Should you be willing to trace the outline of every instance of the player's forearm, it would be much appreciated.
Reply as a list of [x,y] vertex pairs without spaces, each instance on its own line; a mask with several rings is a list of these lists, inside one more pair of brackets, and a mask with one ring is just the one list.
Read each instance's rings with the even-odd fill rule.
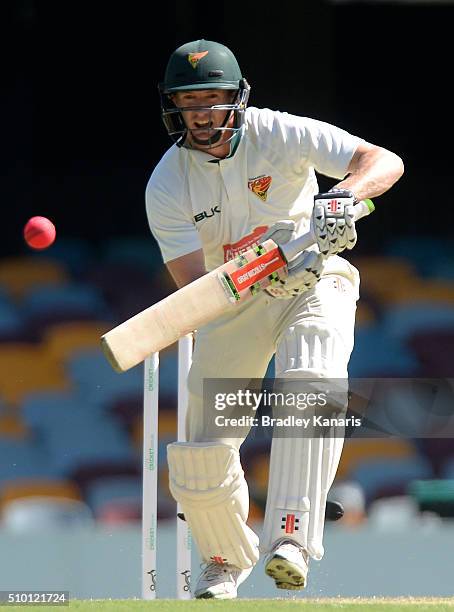
[[349,167],[349,175],[335,186],[340,189],[348,189],[353,192],[358,201],[367,198],[373,198],[381,195],[390,189],[402,175],[404,171],[404,167],[402,159],[397,155],[383,148],[371,145],[365,150],[361,149],[355,154]]
[[207,273],[205,266],[204,257],[201,249],[170,261],[166,264],[169,271],[178,288],[180,288],[196,280]]

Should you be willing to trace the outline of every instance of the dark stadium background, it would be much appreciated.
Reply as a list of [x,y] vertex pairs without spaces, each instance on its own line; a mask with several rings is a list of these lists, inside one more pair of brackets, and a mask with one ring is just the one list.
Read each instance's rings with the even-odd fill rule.
[[358,252],[376,253],[392,235],[416,233],[452,233],[452,97],[447,86],[450,74],[452,7],[429,3],[418,6],[365,3],[281,2],[277,4],[221,2],[202,3],[177,1],[170,3],[133,2],[30,0],[9,0],[1,4],[2,95],[1,100],[2,136],[1,150],[3,227],[0,253],[4,255],[25,252],[21,233],[24,222],[32,215],[47,215],[55,221],[59,236],[75,236],[100,246],[106,238],[122,234],[148,236],[144,205],[144,189],[150,172],[170,143],[161,123],[156,85],[163,75],[168,55],[180,44],[200,37],[220,41],[233,49],[252,88],[251,103],[329,121],[403,156],[407,171],[397,187],[377,201],[377,217],[361,224]]

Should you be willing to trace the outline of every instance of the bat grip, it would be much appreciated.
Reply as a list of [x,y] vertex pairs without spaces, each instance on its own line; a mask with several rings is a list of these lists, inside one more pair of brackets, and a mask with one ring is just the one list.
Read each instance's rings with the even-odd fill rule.
[[[301,252],[313,245],[316,241],[315,235],[312,229],[310,231],[292,241],[280,246],[280,250],[287,262],[294,258]],[[354,222],[372,213],[375,208],[371,200],[367,199],[360,202],[354,206]]]

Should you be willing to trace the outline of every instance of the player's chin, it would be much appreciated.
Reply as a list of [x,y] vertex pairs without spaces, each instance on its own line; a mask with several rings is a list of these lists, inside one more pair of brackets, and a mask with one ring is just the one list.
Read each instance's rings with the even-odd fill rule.
[[214,146],[218,146],[223,143],[223,138],[221,133],[217,130],[207,130],[201,131],[197,130],[197,132],[191,132],[191,136],[190,143],[198,148],[213,148]]
[[216,131],[212,129],[208,129],[210,130],[193,130],[192,133],[192,137],[194,141],[200,143],[200,144],[204,143],[208,143],[208,144],[214,139],[216,135]]
[[203,140],[196,138],[198,139],[191,139],[190,145],[194,148],[201,149],[201,150],[205,149],[209,149],[213,147],[214,145],[213,141],[210,139]]

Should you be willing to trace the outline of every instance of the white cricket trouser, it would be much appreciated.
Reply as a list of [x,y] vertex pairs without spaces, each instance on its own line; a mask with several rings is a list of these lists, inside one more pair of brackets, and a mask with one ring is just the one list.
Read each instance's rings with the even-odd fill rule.
[[[223,438],[219,427],[219,437],[214,437],[212,431],[206,432],[203,404],[203,379],[262,379],[273,355],[276,354],[276,377],[281,379],[290,378],[347,378],[347,366],[354,343],[354,323],[359,284],[359,273],[345,261],[345,273],[325,275],[313,289],[292,300],[279,300],[262,293],[236,310],[209,324],[197,332],[192,365],[188,381],[189,399],[187,418],[187,440],[192,443],[217,442],[233,446],[238,449],[249,431],[248,427],[236,429],[234,438]],[[312,557],[319,559],[323,556],[322,542],[326,496],[334,478],[340,458],[343,440],[337,440],[334,449],[310,449],[310,439],[295,438],[290,440],[274,440],[270,463],[270,479],[263,540],[261,546],[263,552],[269,550],[278,537],[275,524],[279,515],[291,512],[301,517],[302,529],[291,537],[304,546]],[[320,458],[319,470],[305,474],[308,458],[316,453]],[[296,507],[289,488],[297,489],[302,497]],[[239,415],[256,416],[252,409],[248,414],[243,406]],[[290,461],[288,466],[272,465],[277,462]],[[293,445],[291,462],[286,456]],[[284,484],[282,477],[283,468],[288,477]],[[323,457],[327,457],[327,464],[323,467]]]

